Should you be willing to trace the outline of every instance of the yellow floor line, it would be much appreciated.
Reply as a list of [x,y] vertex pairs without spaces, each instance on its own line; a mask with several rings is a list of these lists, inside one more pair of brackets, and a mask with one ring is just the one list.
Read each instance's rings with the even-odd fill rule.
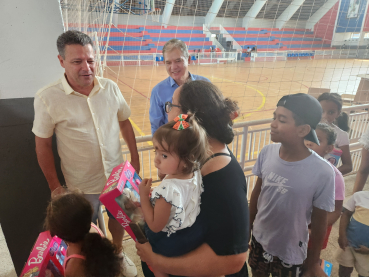
[[260,110],[264,107],[266,100],[266,98],[264,94],[259,90],[251,86],[244,84],[246,83],[231,81],[233,80],[224,79],[222,78],[212,77],[213,79],[217,79],[233,83],[238,84],[240,84],[246,86],[246,87],[256,91],[256,92],[260,94],[262,98],[262,102],[260,106],[254,110],[251,111],[242,116],[241,116],[234,120],[234,122],[236,122],[246,118],[247,117],[248,117],[255,112]]
[[[132,125],[138,132],[141,136],[145,136],[145,135],[141,129],[137,126],[138,125],[134,123],[134,121],[129,118],[130,121]],[[150,141],[146,142],[151,146],[154,144]]]

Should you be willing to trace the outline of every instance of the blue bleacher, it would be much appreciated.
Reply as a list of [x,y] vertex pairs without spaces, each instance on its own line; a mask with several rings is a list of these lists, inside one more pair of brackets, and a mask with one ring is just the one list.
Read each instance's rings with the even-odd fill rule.
[[[127,36],[123,36],[121,37],[111,37],[110,36],[109,41],[131,41],[135,42],[142,41],[146,40],[141,37],[133,37]],[[107,39],[107,37],[104,37],[100,40],[102,41],[106,41]]]
[[[188,45],[188,50],[194,50],[200,49],[204,48],[200,45],[190,45],[189,47]],[[215,48],[217,47],[214,45],[207,45],[206,44],[205,49],[209,49],[210,47]],[[164,46],[158,46],[157,49],[161,51],[162,51],[163,47]]]
[[313,35],[314,33],[315,32],[305,31],[272,31],[269,33],[274,34],[294,34],[309,35]]
[[162,33],[185,34],[203,34],[203,31],[199,30],[170,30],[158,29],[160,30],[152,29],[147,29],[145,30],[149,33]]
[[[185,42],[194,41],[209,41],[209,38],[205,37],[176,37],[179,39]],[[143,36],[144,39],[153,39],[151,40],[157,42],[160,41],[168,41],[172,39],[171,37],[151,37],[148,35]]]
[[285,38],[279,38],[280,41],[320,41],[323,39],[319,38],[308,38],[302,37],[304,38],[292,37],[289,37]]
[[239,41],[272,41],[276,38],[274,37],[254,37],[256,38],[245,37],[243,38],[235,37],[234,40]]
[[[288,48],[313,48],[311,47],[316,48],[329,48],[332,46],[329,44],[293,44],[287,45],[289,44],[284,44],[282,45]],[[259,46],[258,48],[260,48]]]

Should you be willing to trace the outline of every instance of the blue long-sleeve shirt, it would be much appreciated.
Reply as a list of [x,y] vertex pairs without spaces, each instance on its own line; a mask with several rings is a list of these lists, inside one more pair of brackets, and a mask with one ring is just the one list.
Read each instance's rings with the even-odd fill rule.
[[[169,76],[168,78],[162,81],[155,86],[152,90],[150,101],[150,107],[149,111],[151,127],[152,134],[154,134],[157,129],[161,126],[168,122],[168,117],[165,111],[165,103],[168,101],[172,102],[172,97],[175,89],[179,87],[172,77]],[[193,81],[196,80],[202,80],[210,82],[210,80],[202,76],[196,75],[189,73],[190,77]]]

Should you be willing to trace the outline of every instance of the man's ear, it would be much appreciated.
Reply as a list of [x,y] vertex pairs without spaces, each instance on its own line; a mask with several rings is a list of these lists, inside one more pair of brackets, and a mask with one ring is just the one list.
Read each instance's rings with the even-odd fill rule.
[[59,54],[58,57],[60,64],[63,68],[65,68],[64,61],[64,60]]
[[298,127],[298,133],[299,137],[302,137],[303,138],[308,135],[311,130],[311,129],[310,125],[306,124],[304,124],[299,126]]

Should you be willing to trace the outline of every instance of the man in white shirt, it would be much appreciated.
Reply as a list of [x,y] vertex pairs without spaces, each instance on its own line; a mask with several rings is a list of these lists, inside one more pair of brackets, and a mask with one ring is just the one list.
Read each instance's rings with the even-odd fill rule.
[[[96,222],[98,212],[100,205],[99,196],[113,168],[123,162],[119,135],[120,131],[131,153],[131,164],[139,173],[140,167],[135,137],[129,118],[131,112],[116,83],[108,79],[95,76],[95,70],[96,66],[92,44],[90,37],[78,31],[68,31],[59,36],[57,43],[59,53],[58,59],[65,72],[61,79],[39,90],[34,98],[35,118],[32,130],[36,137],[36,151],[39,164],[48,182],[51,192],[57,192],[63,190],[56,173],[54,158],[52,151],[52,138],[54,131],[57,139],[57,147],[61,162],[62,171],[68,188],[76,188],[82,190],[85,196],[91,203],[94,213],[92,221]],[[113,238],[113,242],[119,250],[121,250],[124,230],[117,220],[108,211],[109,221],[108,226]],[[122,252],[124,276],[137,276],[137,270],[134,265]]]

